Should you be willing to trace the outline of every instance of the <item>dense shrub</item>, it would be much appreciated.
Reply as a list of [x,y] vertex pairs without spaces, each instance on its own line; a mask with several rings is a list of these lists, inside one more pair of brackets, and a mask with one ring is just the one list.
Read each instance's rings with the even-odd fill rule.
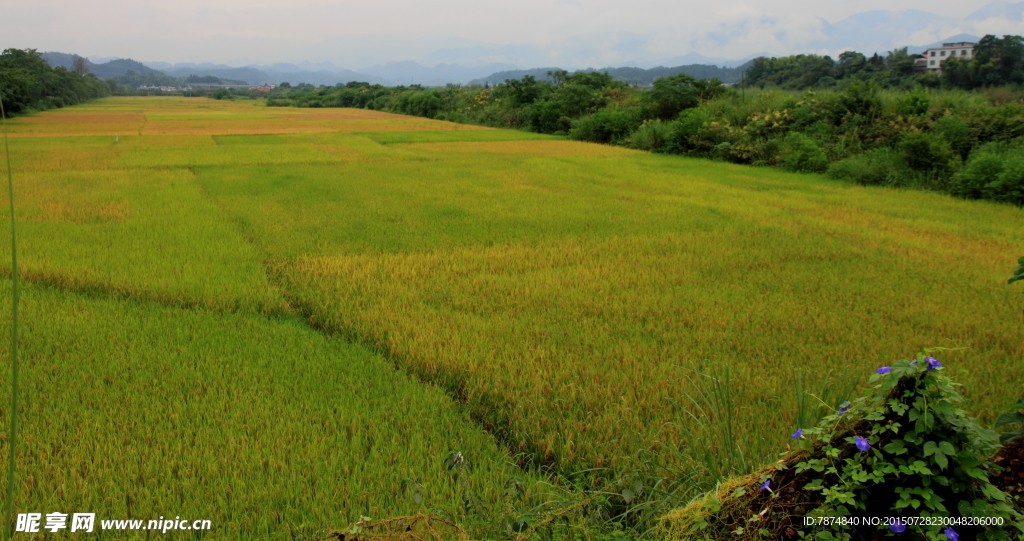
[[799,132],[793,132],[786,136],[782,143],[779,156],[782,164],[789,170],[803,172],[820,172],[825,171],[828,165],[827,159],[824,153],[818,146],[813,139]]
[[916,116],[923,115],[928,112],[930,105],[930,98],[926,90],[920,86],[907,93],[897,100],[896,109],[897,113],[904,116]]
[[559,101],[547,101],[534,103],[530,108],[530,126],[533,131],[541,133],[546,133],[567,132],[571,127],[571,120],[567,113],[565,105]]
[[902,177],[908,172],[899,152],[886,147],[871,150],[863,154],[844,159],[830,164],[827,171],[827,175],[832,178],[852,181],[862,185],[875,185],[898,186],[903,184]]
[[433,118],[441,111],[443,103],[436,93],[432,92],[408,92],[401,95],[394,107],[395,111],[401,113],[429,118]]
[[949,144],[951,149],[962,159],[967,159],[971,149],[975,142],[972,140],[970,130],[966,122],[961,118],[947,114],[936,120],[933,125],[933,131],[945,138]]
[[669,139],[666,143],[666,151],[674,153],[688,153],[699,149],[698,137],[703,127],[711,121],[712,117],[710,109],[703,107],[684,110],[671,125],[671,133]]
[[998,155],[986,152],[982,152],[972,157],[967,163],[964,169],[954,177],[950,192],[957,196],[969,199],[979,199],[983,197],[987,185],[1000,177],[1003,172],[1003,159]]
[[845,91],[836,95],[829,105],[829,113],[834,125],[840,125],[848,116],[855,116],[867,118],[877,117],[882,112],[882,103],[878,87],[873,83],[864,83],[860,81],[853,81],[846,87]]
[[931,172],[939,174],[946,174],[951,170],[950,162],[953,158],[953,153],[947,140],[938,134],[926,132],[905,132],[899,144],[899,149],[907,166],[913,170],[921,172]]
[[986,199],[1009,203],[1019,206],[1024,206],[1024,155],[1018,154],[1012,156],[1004,162],[1002,170],[996,178],[992,180],[982,188],[982,196]]
[[573,122],[569,135],[570,139],[602,143],[616,143],[624,140],[641,125],[639,111],[631,109],[623,110],[604,110],[579,120]]
[[672,139],[674,135],[672,123],[658,120],[644,122],[630,137],[630,145],[632,148],[654,152],[661,152],[665,150],[666,146]]

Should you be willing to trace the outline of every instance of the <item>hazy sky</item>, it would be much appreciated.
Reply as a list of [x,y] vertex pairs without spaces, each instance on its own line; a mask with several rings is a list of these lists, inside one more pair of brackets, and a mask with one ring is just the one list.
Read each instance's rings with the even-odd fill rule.
[[922,9],[954,19],[961,19],[984,4],[949,0],[936,0],[926,3],[899,0],[844,2],[823,2],[819,0],[635,0],[631,2],[604,0],[359,0],[216,0],[96,0],[79,4],[63,0],[1,0],[0,46],[66,52],[96,57],[128,57],[143,61],[190,62],[206,61],[236,65],[279,62],[328,61],[352,70],[385,61],[460,62],[504,61],[524,65],[584,65],[678,56],[693,52],[712,57],[738,58],[757,53],[788,54],[821,36],[821,18],[833,23],[856,13],[878,9]]

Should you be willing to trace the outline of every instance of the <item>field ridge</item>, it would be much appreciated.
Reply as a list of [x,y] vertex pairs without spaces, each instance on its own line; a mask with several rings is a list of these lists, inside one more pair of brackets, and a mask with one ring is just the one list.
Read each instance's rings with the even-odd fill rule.
[[[417,364],[408,360],[405,356],[391,348],[374,340],[355,327],[343,328],[332,324],[317,316],[317,311],[299,295],[289,294],[284,273],[270,273],[278,276],[271,281],[281,283],[290,305],[308,327],[327,337],[336,337],[364,348],[385,359],[395,367],[408,373],[423,385],[439,389],[455,402],[466,407],[470,419],[499,442],[520,469],[531,470],[539,468],[545,470],[558,469],[555,460],[538,460],[544,453],[543,448],[534,441],[515,437],[511,419],[495,416],[487,416],[473,406],[468,397],[467,385],[469,381],[453,369],[448,378],[437,378],[418,368]],[[494,412],[507,412],[513,404],[497,393],[488,393],[488,401],[495,406]]]

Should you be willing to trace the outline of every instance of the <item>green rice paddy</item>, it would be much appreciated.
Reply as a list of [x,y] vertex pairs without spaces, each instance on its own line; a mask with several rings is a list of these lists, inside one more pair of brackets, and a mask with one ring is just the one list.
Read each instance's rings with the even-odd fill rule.
[[[212,538],[289,538],[346,526],[358,519],[439,510],[462,517],[464,491],[444,468],[447,454],[459,450],[470,462],[472,492],[496,502],[511,477],[525,478],[529,486],[587,469],[596,478],[637,466],[642,449],[674,468],[691,469],[709,422],[692,400],[705,374],[728,370],[738,446],[753,461],[779,450],[802,414],[798,393],[840,378],[854,387],[857,376],[928,347],[954,348],[936,354],[962,384],[974,413],[989,421],[1019,398],[1024,370],[1020,292],[1004,284],[1024,244],[1024,210],[990,203],[962,201],[931,193],[857,187],[814,176],[657,155],[554,138],[360,110],[295,110],[188,98],[114,98],[10,121],[23,295],[22,418],[15,512],[96,512],[99,519],[178,515],[213,520]],[[408,479],[424,489],[419,503],[408,496]],[[0,230],[0,252],[9,253],[8,235]],[[11,302],[6,280],[1,303]]]

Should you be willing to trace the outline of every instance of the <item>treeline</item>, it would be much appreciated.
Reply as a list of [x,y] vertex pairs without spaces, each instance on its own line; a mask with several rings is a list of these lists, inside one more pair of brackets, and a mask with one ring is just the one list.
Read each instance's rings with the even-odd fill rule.
[[872,82],[883,88],[901,88],[907,90],[920,86],[935,88],[972,89],[1024,83],[1024,37],[1009,34],[1000,38],[987,34],[975,46],[971,58],[951,57],[942,62],[942,76],[914,72],[915,56],[908,53],[906,48],[891,51],[884,56],[876,54],[870,57],[855,51],[843,52],[836,61],[829,56],[807,55],[796,55],[780,58],[756,58],[746,72],[745,84],[762,89],[773,88],[795,90],[836,88],[853,81]]
[[77,73],[61,67],[51,68],[35,49],[5,49],[0,56],[0,99],[7,114],[16,114],[62,107],[109,95],[110,86],[91,75]]
[[997,38],[992,35],[985,35],[976,46],[971,59],[949,58],[942,65],[944,82],[948,85],[957,88],[972,89],[1010,84],[1017,85],[1024,83],[1024,37],[1013,35],[1007,35],[1002,38]]
[[568,134],[573,122],[593,114],[622,109],[637,120],[635,128],[645,115],[665,114],[654,101],[642,99],[645,95],[660,96],[668,99],[665,88],[674,87],[674,92],[686,95],[673,98],[681,101],[676,112],[686,105],[695,105],[699,99],[698,88],[707,87],[714,93],[726,90],[717,80],[698,80],[683,74],[657,80],[653,89],[646,92],[615,79],[606,73],[550,71],[548,80],[539,80],[530,75],[492,87],[450,85],[442,89],[429,89],[418,85],[390,87],[355,82],[326,88],[315,88],[310,85],[299,85],[293,88],[284,83],[272,93],[267,105],[274,106],[320,107],[358,107],[460,122],[531,130],[542,133]]
[[789,90],[801,90],[813,88],[831,89],[853,80],[869,81],[886,88],[912,88],[919,85],[938,86],[939,80],[935,75],[914,73],[914,57],[908,53],[906,47],[888,53],[885,57],[875,54],[870,57],[855,51],[841,53],[837,61],[828,56],[810,55],[795,55],[779,58],[758,57],[747,70],[744,84],[758,89],[777,88]]

